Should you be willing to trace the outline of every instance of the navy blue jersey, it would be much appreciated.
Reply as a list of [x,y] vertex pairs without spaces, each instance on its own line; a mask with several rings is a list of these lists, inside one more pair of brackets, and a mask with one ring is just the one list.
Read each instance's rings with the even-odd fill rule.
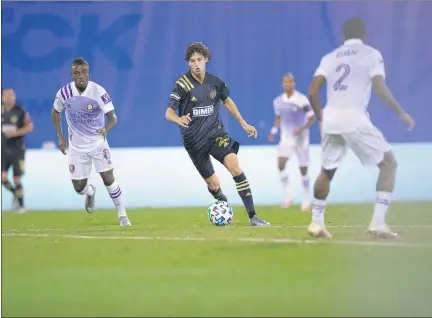
[[9,138],[5,137],[4,131],[11,129],[15,130],[23,128],[31,119],[27,111],[23,107],[16,105],[7,112],[5,106],[2,105],[2,149],[18,149],[25,150],[25,136],[20,136]]
[[184,145],[187,151],[194,151],[202,147],[211,139],[226,133],[219,115],[220,107],[220,100],[224,101],[230,96],[230,91],[224,82],[219,78],[209,73],[205,74],[204,82],[202,84],[194,79],[189,71],[177,80],[170,96],[169,105],[172,109],[177,110],[180,117],[189,114],[192,120],[188,128],[180,127],[183,138]]

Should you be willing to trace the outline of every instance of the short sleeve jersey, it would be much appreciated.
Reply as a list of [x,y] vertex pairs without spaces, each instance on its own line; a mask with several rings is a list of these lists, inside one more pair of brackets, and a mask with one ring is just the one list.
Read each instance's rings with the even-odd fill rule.
[[9,138],[6,137],[5,132],[9,130],[15,130],[23,128],[31,119],[29,114],[22,106],[16,105],[7,112],[5,106],[2,105],[2,149],[15,150],[25,150],[25,136],[21,136]]
[[224,101],[230,96],[230,92],[226,84],[219,78],[207,72],[202,84],[193,78],[189,71],[177,80],[171,93],[169,101],[169,107],[178,111],[179,116],[190,114],[192,120],[188,128],[180,127],[184,145],[187,151],[191,152],[200,148],[204,145],[211,139],[226,133],[219,115],[220,107],[220,100]]
[[274,111],[275,115],[280,117],[280,122],[281,134],[282,138],[293,137],[294,132],[304,126],[306,123],[314,114],[311,108],[308,98],[303,94],[297,91],[295,91],[289,98],[285,93],[278,96],[273,102]]
[[325,77],[327,85],[327,102],[324,110],[323,119],[323,131],[329,133],[343,133],[356,131],[359,125],[371,124],[368,116],[367,109],[371,95],[372,79],[376,76],[381,76],[385,77],[385,71],[383,57],[379,51],[365,44],[360,40],[356,39],[352,39],[347,41],[340,47],[323,57],[318,68],[315,73],[315,76],[321,75]]
[[94,148],[97,143],[104,138],[96,132],[97,130],[103,128],[105,123],[104,115],[114,109],[111,98],[103,87],[93,82],[89,82],[84,92],[80,93],[73,82],[68,84],[60,89],[57,93],[53,106],[56,111],[60,112],[65,111],[69,137],[69,146],[82,151],[90,150]]

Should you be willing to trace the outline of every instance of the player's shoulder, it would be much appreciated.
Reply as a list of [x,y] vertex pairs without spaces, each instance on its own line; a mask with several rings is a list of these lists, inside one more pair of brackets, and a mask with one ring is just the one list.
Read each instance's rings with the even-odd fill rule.
[[210,83],[217,85],[224,83],[224,82],[220,77],[215,75],[211,73],[206,73],[206,80]]
[[276,107],[277,106],[281,104],[282,103],[284,94],[283,93],[278,95],[274,98],[273,103]]
[[25,108],[22,106],[18,104],[17,103],[14,107],[15,112],[20,113],[25,113],[27,112]]
[[365,49],[369,54],[368,55],[374,58],[381,58],[382,60],[382,55],[380,51],[377,49],[373,47],[368,45],[364,45]]
[[178,89],[182,90],[187,93],[188,92],[194,88],[194,84],[192,82],[192,78],[190,73],[188,72],[187,72],[178,77],[175,83],[176,90],[177,89]]
[[309,101],[307,96],[301,92],[297,90],[295,92],[295,98],[296,98],[298,102],[302,103],[307,102]]
[[93,92],[102,93],[106,92],[105,88],[101,85],[95,82],[91,81],[89,81],[88,83],[89,87],[90,85],[89,90]]
[[57,91],[57,95],[58,95],[62,94],[66,96],[66,93],[70,90],[72,90],[72,85],[74,85],[74,82],[70,82],[66,84],[60,87],[61,88]]

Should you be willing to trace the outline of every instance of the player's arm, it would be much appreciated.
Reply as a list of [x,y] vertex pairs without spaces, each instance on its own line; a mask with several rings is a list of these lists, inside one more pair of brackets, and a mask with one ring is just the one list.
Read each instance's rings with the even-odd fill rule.
[[61,113],[64,109],[64,105],[62,99],[60,95],[60,89],[56,96],[53,106],[51,114],[52,121],[55,128],[57,137],[59,138],[58,143],[59,148],[62,153],[66,155],[67,143],[62,131],[61,118]]
[[99,100],[99,104],[107,119],[105,126],[103,129],[98,129],[97,132],[104,137],[104,140],[106,138],[106,134],[114,127],[115,127],[118,121],[117,116],[116,116],[113,103],[110,97],[104,88],[100,87],[99,88],[99,93],[100,95]]
[[373,66],[370,72],[370,76],[372,77],[373,89],[375,93],[383,103],[392,109],[400,118],[402,120],[408,124],[410,130],[415,126],[414,122],[412,118],[407,114],[399,104],[390,90],[385,81],[385,71],[384,64],[382,56],[378,53],[375,58]]
[[25,112],[24,117],[24,126],[21,128],[16,130],[15,134],[17,135],[15,136],[23,136],[33,131],[34,129],[34,125],[32,120],[28,112]]
[[326,57],[322,57],[320,64],[314,75],[314,77],[309,87],[308,92],[309,101],[313,111],[320,125],[322,121],[322,109],[320,100],[319,95],[320,91],[326,80],[326,77],[329,71],[328,63],[326,63]]
[[315,121],[315,117],[314,112],[311,107],[307,99],[308,98],[305,98],[304,103],[303,107],[302,105],[302,109],[305,113],[305,115],[307,119],[306,123],[296,132],[299,135],[304,131],[308,129],[313,125]]
[[241,125],[248,135],[248,137],[253,137],[257,138],[258,134],[256,128],[246,123],[239,111],[234,101],[229,97],[227,97],[223,102],[223,103],[226,108],[230,113]]
[[270,142],[273,142],[280,128],[281,119],[280,117],[280,113],[277,102],[275,99],[273,103],[274,114],[275,116],[274,123],[270,132],[268,138]]
[[171,93],[169,101],[169,105],[166,111],[165,116],[166,120],[167,120],[185,128],[189,127],[189,123],[191,122],[190,113],[180,117],[176,114],[176,110],[177,111],[186,94],[184,90],[180,85],[176,83],[175,87]]

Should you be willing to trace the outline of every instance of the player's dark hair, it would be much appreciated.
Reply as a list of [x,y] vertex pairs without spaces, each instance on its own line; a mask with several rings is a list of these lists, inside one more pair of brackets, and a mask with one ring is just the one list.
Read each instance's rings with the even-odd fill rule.
[[351,18],[344,23],[343,28],[343,33],[345,40],[352,39],[364,39],[366,36],[366,28],[364,23],[361,19],[357,18]]
[[189,60],[193,54],[197,53],[203,56],[209,60],[211,59],[212,55],[209,49],[203,43],[199,42],[193,42],[195,43],[191,43],[187,48],[185,56],[185,60],[188,61],[190,61]]
[[74,59],[72,63],[72,66],[87,65],[87,66],[89,65],[87,61],[83,58],[82,57],[78,57]]

